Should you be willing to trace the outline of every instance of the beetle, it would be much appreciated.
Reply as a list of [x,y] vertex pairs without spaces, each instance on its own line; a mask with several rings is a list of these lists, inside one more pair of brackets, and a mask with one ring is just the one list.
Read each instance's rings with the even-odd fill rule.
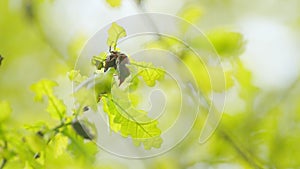
[[120,82],[119,86],[120,85],[121,85],[126,78],[130,75],[130,71],[129,70],[126,66],[126,64],[129,64],[129,60],[127,55],[118,51],[112,51],[110,46],[109,49],[110,55],[107,56],[105,63],[104,72],[105,72],[111,67],[115,68],[117,70],[119,75],[118,75]]

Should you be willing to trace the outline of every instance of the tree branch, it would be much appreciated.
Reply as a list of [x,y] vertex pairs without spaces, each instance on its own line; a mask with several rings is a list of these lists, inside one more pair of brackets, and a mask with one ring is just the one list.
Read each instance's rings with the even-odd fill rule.
[[5,157],[2,161],[0,168],[1,169],[3,169],[5,166],[7,162],[7,159]]

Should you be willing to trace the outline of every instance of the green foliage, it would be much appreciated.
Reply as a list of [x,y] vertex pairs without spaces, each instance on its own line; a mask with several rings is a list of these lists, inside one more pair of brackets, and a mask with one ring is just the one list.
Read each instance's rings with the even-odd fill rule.
[[207,35],[209,39],[217,51],[220,56],[225,57],[235,57],[240,55],[244,50],[244,45],[245,43],[242,34],[221,29],[217,29],[219,30],[214,30],[212,31]]
[[162,68],[155,67],[152,63],[139,62],[131,61],[131,64],[137,67],[138,68],[137,73],[137,75],[142,77],[145,83],[150,87],[151,87],[155,86],[156,82],[156,81],[161,80],[164,78],[165,72]]
[[135,145],[139,146],[143,144],[145,149],[148,150],[152,148],[159,148],[163,141],[160,136],[161,132],[157,125],[158,125],[158,121],[152,119],[147,116],[148,113],[142,110],[135,109],[136,102],[138,102],[135,98],[130,92],[130,89],[133,89],[138,83],[138,76],[141,76],[144,81],[148,86],[153,87],[158,80],[162,80],[164,75],[164,69],[155,67],[153,64],[142,63],[144,62],[138,62],[131,60],[131,66],[137,68],[137,72],[135,76],[133,76],[131,81],[135,83],[130,83],[128,87],[123,90],[115,85],[112,86],[110,94],[106,95],[103,95],[102,101],[103,105],[103,109],[107,114],[109,118],[110,128],[115,132],[120,132],[121,135],[125,137],[131,137]]
[[127,36],[125,29],[116,23],[112,23],[111,27],[109,28],[108,33],[107,45],[111,47],[113,47],[114,50],[116,50],[117,42],[119,39]]
[[122,0],[106,0],[107,3],[112,7],[119,7],[121,4]]
[[34,91],[36,95],[35,97],[36,101],[41,101],[43,100],[43,96],[46,96],[48,99],[48,104],[47,111],[53,118],[57,119],[62,120],[66,113],[66,108],[62,100],[58,99],[54,94],[53,91],[53,87],[57,86],[58,85],[56,82],[48,80],[42,80],[36,83],[31,86],[31,90],[33,90]]
[[86,77],[81,75],[80,72],[81,71],[75,70],[70,70],[72,71],[68,72],[68,76],[69,80],[74,81],[72,82],[78,83],[82,82],[88,78]]
[[183,9],[183,10],[179,15],[180,17],[189,22],[194,23],[198,22],[200,18],[201,18],[203,14],[203,9],[202,11],[201,7],[195,5],[191,5],[187,7]]
[[110,70],[104,73],[100,73],[95,79],[95,91],[97,95],[97,97],[101,95],[102,94],[106,94],[111,92],[111,89],[113,81],[113,76],[115,72],[115,70],[111,69]]
[[238,81],[239,85],[239,96],[247,103],[246,105],[249,110],[251,110],[253,105],[252,106],[252,102],[255,100],[255,96],[256,98],[259,91],[258,87],[254,86],[252,80],[252,73],[247,69],[246,68],[240,61],[233,64],[235,68],[235,72],[233,74],[234,78]]
[[68,57],[67,62],[69,66],[70,64],[70,68],[71,67],[76,64],[77,59],[79,56],[82,49],[84,45],[87,40],[86,36],[80,35],[76,37],[75,37],[68,46]]
[[98,98],[100,96],[94,95],[96,94],[95,91],[85,88],[83,88],[81,89],[75,93],[74,92],[74,97],[76,100],[76,104],[78,107],[75,111],[75,115],[79,115],[83,113],[84,111],[84,107],[87,106],[93,109],[93,110],[97,110],[97,106]]
[[63,134],[59,133],[54,136],[49,143],[49,145],[53,150],[52,149],[54,157],[56,158],[63,154],[66,150],[68,145],[68,141],[69,141],[68,137],[64,136]]
[[10,105],[7,101],[0,101],[0,124],[4,122],[9,118],[12,111],[12,109]]
[[[103,152],[98,153],[98,147],[87,136],[83,131],[84,126],[78,124],[79,117],[85,113],[86,107],[96,109],[102,106],[109,119],[111,130],[125,137],[132,139],[135,144],[142,146],[147,149],[162,147],[161,131],[159,122],[151,118],[147,112],[138,107],[143,98],[134,91],[146,83],[146,88],[158,87],[166,74],[165,70],[150,63],[137,62],[128,57],[129,62],[121,66],[114,61],[108,70],[104,72],[107,57],[112,53],[103,53],[93,58],[92,63],[96,68],[94,78],[88,78],[78,70],[71,70],[84,42],[87,37],[81,36],[72,39],[70,45],[64,46],[55,42],[57,36],[52,36],[55,25],[47,26],[47,19],[52,18],[50,10],[55,5],[60,5],[54,1],[32,0],[17,1],[1,0],[0,8],[0,71],[0,169],[17,169],[70,168],[74,169],[127,168],[135,167],[156,168],[299,168],[300,149],[298,144],[300,139],[300,131],[299,80],[295,81],[291,86],[281,90],[267,91],[258,88],[254,85],[252,72],[246,67],[239,57],[244,50],[246,45],[243,35],[230,29],[218,29],[210,30],[210,27],[235,26],[232,21],[239,20],[236,15],[244,16],[244,9],[240,6],[255,7],[255,3],[261,4],[259,10],[264,8],[264,3],[249,2],[221,1],[188,1],[180,10],[178,15],[193,24],[205,29],[208,37],[221,57],[221,64],[228,68],[223,72],[221,67],[209,63],[215,63],[216,58],[210,57],[206,60],[200,60],[177,40],[161,37],[145,46],[150,49],[161,49],[172,52],[191,70],[196,82],[204,97],[208,98],[212,92],[223,93],[228,93],[228,100],[232,105],[226,103],[225,111],[220,125],[211,139],[202,145],[197,144],[200,131],[209,108],[201,105],[199,116],[196,123],[187,138],[176,148],[164,155],[141,161],[129,160],[116,160]],[[107,41],[107,47],[111,46],[112,51],[121,53],[121,49],[117,49],[117,41],[126,36],[126,30],[114,22],[109,30],[109,37]],[[86,83],[75,95],[76,103],[75,107],[69,107],[71,101],[63,97],[63,100],[56,96],[70,96],[66,88],[71,86],[64,77],[68,71],[68,77],[76,86]],[[210,51],[211,47],[202,36],[196,36],[189,42],[196,51]],[[29,86],[37,81],[31,88],[35,94],[36,101],[47,101],[47,110],[51,118],[43,110],[42,105],[33,102]],[[121,4],[122,0],[106,0],[109,6],[114,7],[115,12]],[[178,25],[183,36],[189,29],[191,25]],[[271,10],[279,10],[278,14],[282,15],[283,11],[296,8],[275,7]],[[148,10],[147,3],[137,0],[141,6]],[[55,79],[55,81],[45,80],[38,81],[44,78]],[[130,69],[130,74],[126,73],[126,66]],[[296,19],[291,15],[290,20]],[[119,83],[123,78],[124,84]],[[66,55],[71,58],[65,59]],[[296,3],[285,3],[289,5]]]
[[[113,74],[117,73],[119,78],[120,84],[132,73],[131,81],[135,83],[129,83],[125,90],[136,88],[139,80],[136,76],[140,76],[149,87],[155,86],[156,81],[164,79],[164,69],[155,67],[153,64],[149,63],[138,62],[131,60],[124,54],[118,51],[110,51],[109,55],[104,52],[92,58],[92,64],[96,66],[95,77],[90,78],[85,82],[88,87],[92,85],[94,90],[89,89],[83,85],[75,94],[75,97],[79,106],[79,111],[82,111],[83,107],[88,106],[95,110],[97,109],[97,102],[102,102],[103,109],[108,116],[111,130],[120,134],[124,137],[131,137],[135,145],[140,146],[142,143],[147,151],[152,148],[159,148],[162,143],[162,138],[160,137],[161,131],[157,126],[158,122],[148,117],[145,111],[136,109],[135,107],[137,100],[131,102],[130,99],[134,98],[129,93],[129,101],[126,93],[118,86]],[[113,46],[116,50],[117,41],[118,39],[126,36],[126,30],[115,23],[114,22],[108,32],[108,38],[107,43],[109,47]],[[130,72],[126,65],[131,65],[136,72]],[[78,76],[76,71],[76,76]]]
[[86,142],[83,137],[80,137],[71,127],[67,127],[66,129],[62,131],[63,134],[68,137],[71,142],[68,145],[67,149],[75,156],[77,160],[84,161],[88,164],[92,164],[95,160],[95,156],[98,151],[98,149],[97,145],[93,142],[92,141]]
[[202,78],[197,78],[195,79],[200,90],[205,94],[207,94],[211,92],[223,92],[231,88],[234,84],[232,72],[228,71],[224,71],[222,67],[220,66],[210,66],[205,64],[204,61],[199,59],[195,54],[190,52],[186,52],[184,55],[183,62],[188,65],[190,70],[191,70],[194,77],[200,77]]
[[[202,8],[199,6],[191,4],[192,5],[189,5],[182,9],[183,10],[179,12],[179,17],[180,17],[186,21],[190,23],[195,24],[202,18],[203,14],[204,13]],[[190,26],[189,24],[185,23],[182,24],[184,25],[181,25],[183,31],[187,31],[187,30]]]
[[103,98],[103,108],[109,117],[109,121],[110,127],[113,131],[118,132],[124,137],[131,137],[137,147],[143,143],[145,149],[148,150],[152,148],[159,148],[162,143],[162,139],[160,137],[161,131],[157,126],[158,122],[147,117],[147,113],[141,110],[137,110],[132,107],[124,108],[116,101],[109,95]]
[[105,52],[100,53],[99,55],[95,56],[93,56],[92,61],[92,65],[94,65],[97,69],[98,70],[102,70],[100,69],[104,68],[104,63],[106,59],[107,55]]

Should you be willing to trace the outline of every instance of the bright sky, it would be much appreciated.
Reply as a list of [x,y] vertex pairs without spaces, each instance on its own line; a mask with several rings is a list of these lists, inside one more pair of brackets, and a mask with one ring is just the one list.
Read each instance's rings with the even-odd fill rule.
[[299,44],[294,37],[297,32],[294,32],[288,27],[277,21],[273,19],[262,18],[256,17],[258,18],[242,18],[240,25],[247,42],[246,48],[246,52],[241,57],[247,67],[251,69],[253,73],[254,79],[254,84],[266,90],[278,89],[282,89],[286,88],[295,80],[299,74],[300,62]]

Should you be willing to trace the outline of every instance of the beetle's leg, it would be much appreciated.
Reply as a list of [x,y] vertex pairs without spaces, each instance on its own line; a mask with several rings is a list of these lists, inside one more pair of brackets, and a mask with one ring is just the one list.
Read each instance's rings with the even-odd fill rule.
[[112,51],[111,50],[111,46],[109,46],[109,50],[110,54]]

